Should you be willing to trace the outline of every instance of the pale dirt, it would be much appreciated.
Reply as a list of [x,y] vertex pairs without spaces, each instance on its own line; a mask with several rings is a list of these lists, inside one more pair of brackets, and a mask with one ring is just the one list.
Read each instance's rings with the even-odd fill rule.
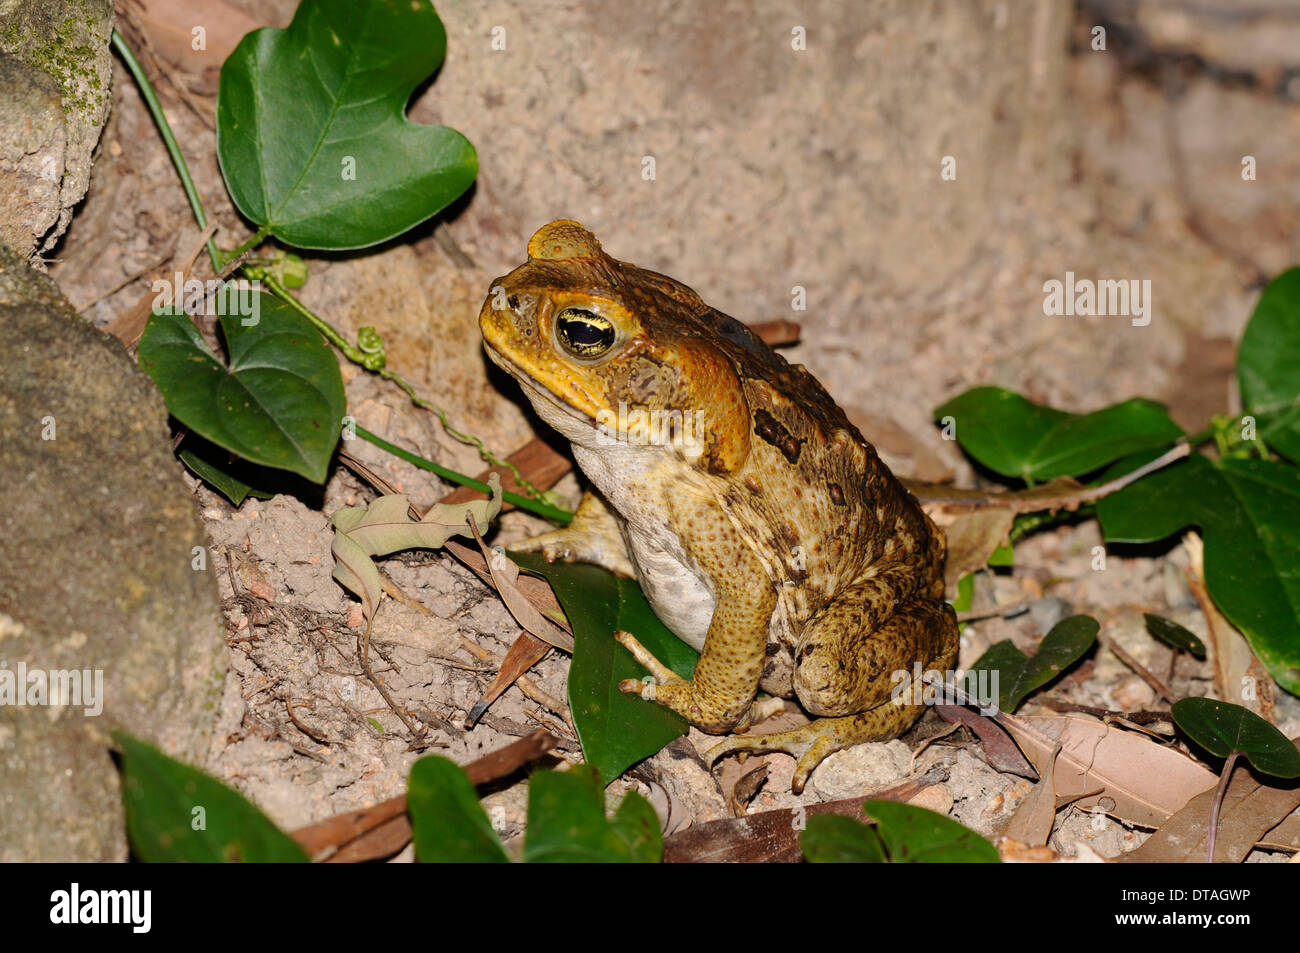
[[[589,5],[440,2],[449,37],[449,61],[411,115],[459,127],[478,147],[482,170],[475,191],[445,222],[375,253],[315,259],[303,299],[348,333],[372,323],[388,338],[392,365],[489,445],[507,454],[542,429],[509,381],[486,371],[474,319],[491,278],[520,262],[529,234],[552,217],[573,217],[592,227],[612,254],[681,277],[717,306],[746,321],[788,317],[803,324],[803,342],[786,355],[809,366],[843,405],[893,425],[905,438],[880,439],[885,459],[910,473],[908,443],[924,445],[969,486],[973,471],[929,423],[931,409],[969,386],[992,383],[1080,412],[1137,394],[1166,399],[1186,427],[1230,406],[1231,345],[1248,317],[1258,278],[1300,258],[1297,104],[1267,84],[1228,83],[1204,65],[1179,72],[1149,48],[1086,50],[1093,12],[1066,18],[1067,4],[895,2],[874,4],[868,22],[849,22],[843,4],[825,0],[789,15],[782,5],[684,4]],[[197,486],[227,607],[231,662],[220,726],[207,766],[290,828],[400,793],[413,758],[406,730],[356,670],[357,605],[330,579],[328,513],[371,496],[353,474],[339,467],[321,497],[248,502],[238,509]],[[425,719],[434,750],[463,762],[557,718],[511,688],[472,732],[459,726],[493,672],[459,647],[464,636],[502,657],[519,630],[494,595],[452,560],[428,554],[388,558],[383,567],[431,616],[385,602],[374,632],[375,661],[399,702]],[[1204,624],[1182,581],[1183,551],[1110,557],[1103,572],[1092,569],[1095,523],[1050,530],[1018,546],[1016,573],[981,580],[979,604],[1039,599],[1029,614],[972,625],[963,637],[963,664],[1003,637],[1029,648],[1061,615],[1085,611],[1138,656],[1161,665],[1160,650],[1141,631],[1141,611],[1168,613],[1203,635]],[[118,76],[114,111],[88,198],[51,270],[75,305],[190,245],[195,230],[167,157],[133,87]],[[994,772],[956,735],[928,747],[910,772],[941,765],[950,777],[921,800],[990,836],[1003,828],[1029,783]],[[482,469],[477,454],[371,376],[345,367],[351,413],[382,436],[467,473]],[[752,810],[856,793],[892,784],[909,773],[895,743],[831,757],[800,799],[788,793],[791,759],[777,755]],[[1070,269],[1080,276],[1151,279],[1155,312],[1149,327],[1119,317],[1045,318],[1041,283]],[[227,248],[247,234],[219,187],[212,132],[164,89],[164,101]],[[645,770],[695,822],[727,815],[716,775],[664,751]],[[1104,707],[1149,705],[1149,689],[1103,650],[1086,678],[1065,679],[1057,696]],[[1106,857],[1137,845],[1143,836],[1112,821],[1062,811],[1052,846],[1071,857],[1080,842]],[[448,487],[356,440],[349,448],[419,503],[434,502]],[[521,831],[526,801],[520,784],[487,799],[503,834]],[[563,699],[567,660],[552,653],[531,674],[549,694]],[[146,290],[139,280],[89,311],[101,325]],[[292,2],[239,2],[258,23],[285,24]],[[541,521],[515,514],[504,520],[498,542],[541,529]],[[1191,665],[1176,684],[1193,695],[1208,691],[1207,671]],[[948,153],[958,159],[957,182],[940,182],[937,164]],[[1242,154],[1259,157],[1258,181],[1239,180]],[[791,25],[807,26],[808,50],[790,50]],[[490,50],[491,28],[506,26],[507,51]],[[808,311],[791,311],[793,286],[807,288]],[[643,156],[656,157],[657,179],[641,178]],[[570,476],[559,487],[575,500],[579,484]],[[1298,727],[1290,700],[1281,715]]]

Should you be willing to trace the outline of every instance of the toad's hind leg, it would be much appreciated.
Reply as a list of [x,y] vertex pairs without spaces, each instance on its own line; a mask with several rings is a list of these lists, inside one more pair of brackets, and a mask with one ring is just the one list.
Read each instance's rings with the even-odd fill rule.
[[831,753],[859,743],[892,739],[907,730],[922,715],[925,705],[896,703],[890,694],[901,681],[893,676],[899,670],[911,675],[913,664],[919,661],[925,669],[947,670],[955,662],[958,636],[954,611],[940,600],[918,598],[904,604],[871,632],[863,629],[861,608],[851,600],[842,601],[809,626],[796,655],[795,689],[802,704],[811,713],[824,716],[801,728],[766,735],[734,736],[708,751],[708,762],[735,751],[758,753],[782,750],[798,759],[792,787],[800,793],[815,767]]

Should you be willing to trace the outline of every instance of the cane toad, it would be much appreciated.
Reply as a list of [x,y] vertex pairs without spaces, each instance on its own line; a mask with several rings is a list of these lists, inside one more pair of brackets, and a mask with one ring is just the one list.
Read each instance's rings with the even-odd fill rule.
[[737,733],[773,711],[780,698],[755,701],[760,688],[773,696],[794,697],[817,720],[793,731],[731,738],[709,751],[709,762],[730,751],[784,751],[796,756],[795,792],[826,755],[855,743],[893,738],[916,721],[924,706],[893,701],[894,672],[952,667],[957,651],[957,619],[943,597],[944,537],[819,383],[800,365],[790,365],[738,321],[708,306],[693,290],[672,279],[604,254],[594,235],[573,221],[553,221],[528,242],[528,261],[494,283],[479,319],[490,358],[518,381],[540,417],[571,442],[575,460],[592,484],[570,525],[517,546],[557,559],[592,562],[638,579],[653,609],[671,630],[702,653],[690,681],[661,665],[629,632],[615,635],[651,674],[646,680],[626,680],[619,688],[667,706],[707,733]]

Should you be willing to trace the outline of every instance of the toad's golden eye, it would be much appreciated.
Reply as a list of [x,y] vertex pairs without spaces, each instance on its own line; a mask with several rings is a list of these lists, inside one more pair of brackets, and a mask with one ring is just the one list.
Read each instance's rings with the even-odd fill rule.
[[582,358],[595,358],[604,354],[613,346],[616,336],[616,331],[613,325],[607,318],[592,311],[576,308],[565,308],[556,318],[556,336],[563,347],[573,355]]

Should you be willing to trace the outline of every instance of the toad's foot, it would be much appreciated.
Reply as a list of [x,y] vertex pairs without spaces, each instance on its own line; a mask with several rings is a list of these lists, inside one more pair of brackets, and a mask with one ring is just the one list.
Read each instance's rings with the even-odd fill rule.
[[652,674],[647,679],[623,679],[618,686],[621,692],[638,695],[644,700],[655,702],[676,712],[703,731],[717,733],[746,729],[750,725],[783,709],[785,703],[780,699],[745,699],[742,704],[729,704],[719,693],[711,692],[697,681],[684,678],[663,664],[629,632],[615,632],[615,639],[627,648],[637,661]]
[[761,754],[780,750],[798,759],[792,785],[793,793],[800,794],[814,769],[831,753],[857,744],[894,738],[913,724],[925,710],[922,705],[896,705],[891,702],[856,715],[818,719],[807,725],[787,731],[759,735],[731,737],[710,749],[704,757],[710,767],[721,757],[734,752]]
[[541,552],[547,562],[584,562],[601,566],[620,576],[634,579],[635,571],[628,554],[616,519],[598,495],[587,491],[569,525],[514,544],[509,548],[515,552]]

